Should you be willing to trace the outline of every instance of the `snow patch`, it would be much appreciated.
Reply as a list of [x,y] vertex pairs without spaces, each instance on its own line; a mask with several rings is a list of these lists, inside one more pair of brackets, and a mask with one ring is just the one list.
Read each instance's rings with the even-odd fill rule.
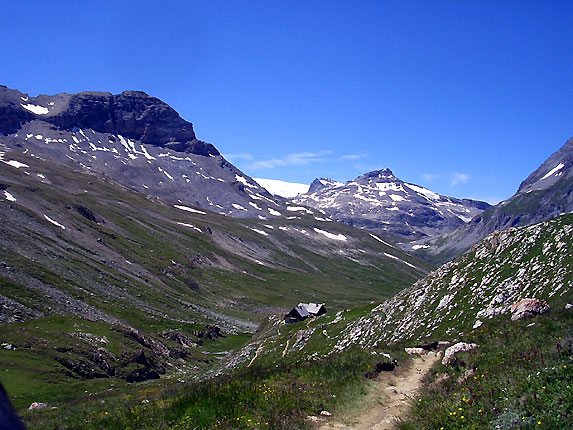
[[50,218],[46,215],[44,215],[44,218],[49,222],[64,230],[67,228],[65,226]]
[[559,165],[554,168],[541,178],[540,180],[543,180],[549,177],[554,174],[560,170],[565,166],[563,165],[565,164],[561,163]]
[[389,197],[394,201],[403,201],[405,200],[404,197],[400,196],[401,195],[391,194]]
[[388,253],[384,252],[384,254],[385,256],[398,261],[406,265],[415,269],[416,269],[416,266],[412,265],[412,264],[397,257]]
[[21,104],[22,107],[27,110],[35,114],[40,115],[45,115],[49,113],[49,112],[48,108],[42,106],[30,104]]
[[199,228],[191,224],[184,223],[180,222],[177,222],[177,224],[183,226],[194,229],[195,230],[201,233],[202,233],[202,230]]
[[299,211],[303,211],[307,213],[312,213],[308,209],[304,207],[294,206],[287,206],[287,211],[295,212]]
[[232,206],[236,209],[246,211],[248,210],[246,209],[242,206],[238,204],[234,203],[232,203]]
[[15,160],[10,160],[8,161],[0,160],[4,163],[13,167],[18,168],[16,169],[23,167],[30,167],[26,164],[22,163]]
[[341,234],[334,234],[314,227],[314,231],[325,236],[330,239],[334,240],[343,241],[347,241],[347,237]]
[[276,216],[281,216],[281,213],[271,208],[267,208],[270,214]]
[[259,234],[266,236],[268,236],[268,232],[267,234],[266,232],[255,228],[249,227],[249,229]]
[[373,234],[369,233],[370,236],[376,240],[388,246],[393,248],[393,246],[380,238]]
[[253,185],[248,183],[247,179],[237,174],[235,174],[235,176],[236,180],[246,186],[252,187]]
[[188,207],[180,205],[174,205],[175,208],[185,211],[199,214],[206,215],[206,212],[205,212]]
[[15,197],[6,190],[5,189],[4,193],[6,200],[14,202],[17,201]]
[[249,202],[249,206],[250,205],[256,209],[260,211],[263,209],[261,208],[257,205],[257,204],[253,202]]

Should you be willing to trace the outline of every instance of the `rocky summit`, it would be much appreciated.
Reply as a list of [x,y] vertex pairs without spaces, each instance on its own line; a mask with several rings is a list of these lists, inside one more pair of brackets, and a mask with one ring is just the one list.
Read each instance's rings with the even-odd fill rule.
[[118,95],[102,92],[84,92],[75,94],[40,95],[36,98],[1,85],[0,90],[0,151],[20,153],[29,158],[35,157],[62,164],[70,168],[102,174],[127,187],[174,205],[195,206],[234,217],[273,218],[287,212],[283,204],[252,179],[223,158],[213,145],[197,139],[191,123],[182,119],[176,111],[164,102],[141,91],[126,91]]
[[522,182],[517,191],[512,197],[490,208],[464,225],[453,231],[433,240],[417,242],[411,245],[410,249],[427,259],[436,263],[444,262],[466,251],[475,243],[489,234],[497,230],[503,230],[511,227],[528,225],[552,219],[563,213],[573,212],[573,138],[570,139]]
[[311,185],[307,193],[297,196],[293,201],[298,204],[303,204],[322,211],[334,219],[353,226],[372,230],[402,244],[422,239],[428,239],[450,231],[469,222],[472,218],[489,207],[488,203],[466,199],[460,199],[444,196],[417,185],[404,182],[397,178],[390,169],[369,172],[345,183],[337,182],[327,178],[316,179]]

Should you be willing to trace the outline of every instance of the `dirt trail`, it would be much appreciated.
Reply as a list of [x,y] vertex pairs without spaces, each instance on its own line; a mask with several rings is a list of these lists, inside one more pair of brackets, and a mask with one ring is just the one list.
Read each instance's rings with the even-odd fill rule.
[[358,414],[344,418],[345,423],[332,421],[322,425],[318,430],[330,430],[334,429],[351,430],[391,430],[397,420],[405,415],[409,408],[409,401],[414,398],[420,387],[422,378],[439,358],[434,352],[429,355],[415,356],[408,369],[392,372],[383,372],[376,381],[372,392],[359,407]]

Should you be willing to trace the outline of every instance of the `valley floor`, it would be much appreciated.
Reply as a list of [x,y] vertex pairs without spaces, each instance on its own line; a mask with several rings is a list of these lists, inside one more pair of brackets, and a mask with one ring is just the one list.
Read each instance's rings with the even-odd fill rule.
[[355,411],[342,419],[343,422],[333,421],[322,425],[319,430],[339,429],[344,430],[389,430],[394,428],[395,423],[405,416],[410,407],[411,401],[420,389],[423,377],[427,374],[439,357],[434,352],[430,354],[416,357],[410,362],[408,368],[398,371],[380,374],[375,383],[370,394],[360,403]]

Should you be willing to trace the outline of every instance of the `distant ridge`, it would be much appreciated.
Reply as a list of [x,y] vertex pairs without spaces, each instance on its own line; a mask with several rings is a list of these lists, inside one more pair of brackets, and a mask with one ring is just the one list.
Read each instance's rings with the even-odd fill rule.
[[307,193],[294,198],[293,203],[306,205],[322,211],[334,219],[350,225],[371,230],[403,245],[416,240],[431,238],[452,230],[470,221],[473,216],[477,215],[489,207],[489,203],[465,199],[460,199],[444,196],[417,185],[404,182],[396,177],[389,168],[366,173],[351,181],[343,183],[327,178],[318,178],[313,181]]

